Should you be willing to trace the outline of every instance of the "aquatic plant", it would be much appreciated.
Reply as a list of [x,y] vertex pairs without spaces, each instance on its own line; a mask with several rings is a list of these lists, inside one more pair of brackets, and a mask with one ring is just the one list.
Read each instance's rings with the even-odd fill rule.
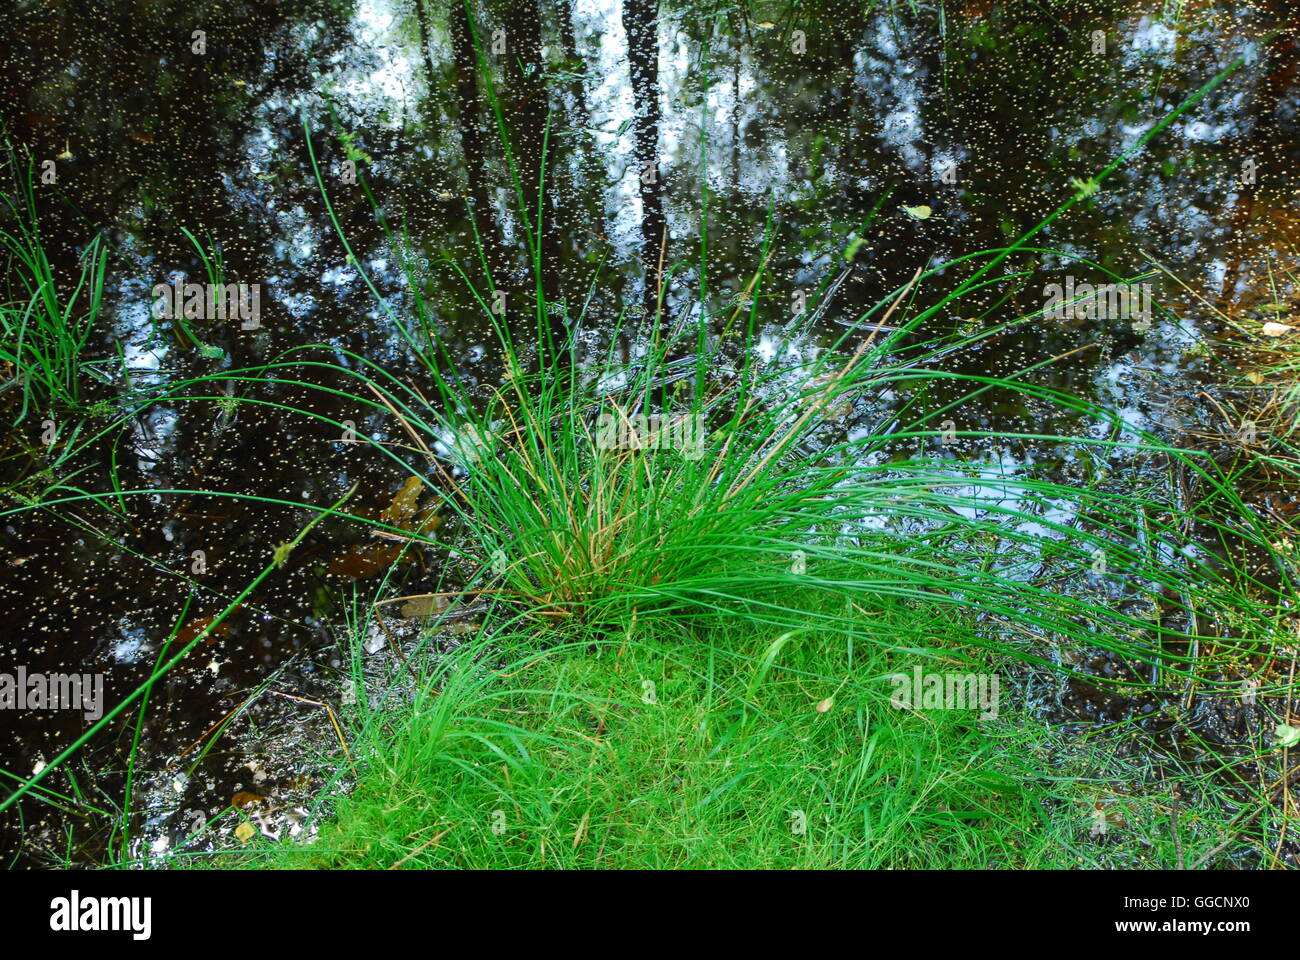
[[78,406],[82,392],[81,381],[86,368],[83,355],[102,302],[108,251],[100,236],[93,237],[79,255],[79,273],[71,290],[61,283],[43,245],[33,179],[34,160],[29,159],[24,167],[10,146],[7,160],[15,185],[14,193],[0,192],[8,217],[0,231],[0,249],[7,261],[5,273],[7,287],[0,296],[0,363],[7,366],[0,394],[19,388],[23,398],[13,423],[21,422],[34,409],[45,414],[51,403],[65,408]]
[[[449,361],[403,243],[376,211],[407,277],[405,317],[390,297],[378,300],[428,372],[426,383],[406,383],[366,358],[323,347],[294,347],[270,363],[177,384],[169,401],[231,403],[195,390],[217,381],[327,390],[388,419],[410,442],[397,446],[357,431],[357,437],[418,478],[457,521],[450,594],[531,618],[549,630],[571,622],[620,629],[633,614],[646,621],[742,614],[759,629],[789,630],[808,613],[793,597],[817,593],[840,599],[844,612],[819,612],[819,629],[888,646],[852,612],[853,599],[874,596],[970,612],[968,644],[1049,665],[1059,644],[1100,647],[1147,668],[1152,677],[1203,672],[1210,645],[1221,658],[1273,643],[1289,583],[1245,570],[1239,556],[1276,560],[1269,536],[1211,459],[1136,432],[1113,412],[1033,382],[1048,360],[1008,376],[956,373],[941,359],[1037,319],[1041,311],[969,333],[934,336],[926,322],[975,292],[1012,281],[994,269],[1081,198],[1077,190],[1037,226],[1007,247],[971,253],[923,270],[859,317],[835,342],[816,350],[800,342],[798,360],[768,362],[757,351],[766,248],[742,301],[715,330],[702,310],[694,323],[665,328],[657,315],[646,319],[641,355],[625,363],[579,357],[577,340],[546,344],[547,308],[540,279],[534,289],[540,351],[524,357],[488,295],[455,260],[439,264],[459,275],[499,341],[504,378],[484,389],[468,383]],[[1098,436],[1074,437],[955,426],[951,412],[994,392],[1104,424]],[[1026,468],[1011,475],[980,456],[958,456],[960,438],[1065,452],[1085,465],[1085,483],[1054,482]],[[1167,476],[1176,471],[1195,478],[1199,502],[1152,502],[1152,489],[1114,489],[1104,463],[1118,450]],[[1099,185],[1151,137],[1224,79],[1224,71],[1090,180]],[[313,153],[318,185],[350,263],[379,297],[334,214]],[[1189,516],[1228,548],[1219,557],[1189,540]],[[259,403],[346,428],[308,407],[248,396],[235,403]],[[802,324],[788,324],[772,355],[786,357]],[[538,233],[528,245],[534,274],[543,270]],[[965,271],[964,280],[933,293],[936,277]],[[389,526],[416,547],[432,538]],[[355,387],[320,386],[320,376]],[[520,212],[531,232],[543,226]]]

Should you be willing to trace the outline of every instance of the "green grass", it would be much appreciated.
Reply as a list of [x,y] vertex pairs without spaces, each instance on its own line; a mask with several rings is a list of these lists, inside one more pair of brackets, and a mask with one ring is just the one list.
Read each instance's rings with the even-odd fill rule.
[[[365,773],[314,844],[272,847],[254,859],[265,865],[328,867],[595,867],[790,868],[894,866],[1005,865],[1021,861],[1038,809],[1032,792],[1002,757],[1017,733],[1008,725],[989,738],[969,713],[911,714],[891,708],[886,673],[909,666],[908,657],[852,644],[812,629],[771,650],[775,636],[735,622],[667,636],[646,636],[631,622],[624,636],[561,644],[544,652],[510,651],[504,671],[476,671],[471,666],[484,647],[458,653],[439,693],[427,688],[410,708],[369,726],[379,732]],[[886,601],[863,620],[901,643],[934,641],[948,624]]]
[[11,147],[7,161],[15,183],[15,192],[0,194],[7,216],[0,224],[0,255],[4,256],[7,288],[0,293],[0,366],[5,378],[0,393],[20,387],[23,399],[13,422],[18,424],[33,411],[43,414],[79,408],[83,391],[81,382],[87,371],[83,355],[101,307],[108,251],[99,236],[93,238],[80,256],[79,274],[71,284],[61,283],[45,251],[39,221],[31,160],[24,170]]
[[[1150,768],[1116,758],[1112,746],[1075,744],[1005,700],[999,718],[981,721],[970,711],[896,709],[887,675],[920,664],[927,670],[966,672],[990,668],[953,655],[966,631],[950,613],[883,599],[858,612],[866,630],[891,638],[894,650],[808,629],[780,638],[733,619],[647,633],[630,621],[622,636],[589,635],[539,652],[533,637],[507,634],[465,645],[448,658],[433,657],[429,684],[388,712],[359,708],[349,719],[362,772],[354,787],[320,805],[319,834],[310,843],[255,840],[194,861],[206,865],[275,868],[772,868],[1023,868],[1097,866],[1173,866],[1210,850],[1222,834],[1221,798],[1191,778],[1182,779],[1181,836],[1175,841],[1169,819],[1171,783],[1155,783]],[[1091,836],[1099,806],[1109,818],[1106,835]]]

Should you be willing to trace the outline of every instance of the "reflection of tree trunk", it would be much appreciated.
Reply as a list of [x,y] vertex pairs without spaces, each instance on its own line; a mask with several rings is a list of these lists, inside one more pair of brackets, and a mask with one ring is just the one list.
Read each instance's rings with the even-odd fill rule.
[[499,243],[493,203],[484,181],[485,154],[479,123],[481,107],[477,83],[477,59],[472,37],[469,16],[464,0],[453,0],[449,20],[453,54],[458,122],[471,204],[470,216],[474,219],[494,285],[501,285],[506,279],[509,261]]
[[741,53],[737,50],[734,55],[733,68],[731,142],[731,158],[732,172],[730,188],[734,191],[739,189],[740,183],[740,168],[739,153],[741,102],[740,96],[741,86]]
[[[548,90],[542,78],[543,68],[540,12],[535,2],[507,5],[497,16],[507,30],[505,55],[496,59],[507,81],[506,119],[527,219],[536,240],[539,214],[542,218],[540,244],[541,280],[542,294],[547,304],[559,304],[563,295],[560,283],[561,251],[559,228],[555,211],[539,204],[539,191],[550,99]],[[559,313],[551,316],[546,327],[554,346],[560,348],[567,334]],[[547,143],[547,182],[551,182],[550,170],[555,143]],[[530,296],[534,289],[530,280]]]
[[575,62],[578,58],[576,47],[576,42],[572,22],[572,0],[555,0],[555,6],[558,28],[564,53],[567,59]]
[[1251,290],[1243,281],[1243,259],[1251,253],[1246,248],[1248,237],[1262,249],[1267,249],[1274,238],[1259,235],[1258,231],[1269,229],[1260,224],[1252,237],[1252,224],[1256,217],[1257,201],[1257,179],[1268,174],[1270,166],[1283,159],[1286,141],[1278,127],[1280,120],[1279,106],[1282,90],[1293,90],[1297,41],[1279,30],[1261,52],[1261,58],[1273,67],[1258,83],[1247,114],[1248,122],[1238,123],[1242,133],[1236,138],[1233,154],[1242,159],[1236,170],[1243,171],[1245,161],[1252,160],[1257,172],[1247,180],[1240,173],[1236,173],[1237,195],[1232,208],[1233,238],[1223,286],[1223,298],[1233,307],[1239,307],[1244,299],[1249,299]]
[[573,22],[573,8],[575,0],[555,0],[555,10],[562,49],[570,71],[577,74],[568,85],[572,100],[571,109],[578,122],[571,132],[577,134],[581,130],[578,163],[595,178],[603,176],[603,164],[599,150],[585,127],[590,123],[591,111],[585,89],[583,62],[577,51]]
[[636,151],[642,208],[642,260],[645,279],[642,303],[649,316],[653,316],[657,303],[659,278],[659,253],[663,240],[665,221],[658,171],[658,146],[661,121],[658,70],[657,0],[624,0],[622,18],[627,39],[636,117]]
[[421,47],[426,74],[428,89],[430,96],[436,88],[435,78],[436,74],[431,52],[427,10],[425,4],[427,0],[414,0]]

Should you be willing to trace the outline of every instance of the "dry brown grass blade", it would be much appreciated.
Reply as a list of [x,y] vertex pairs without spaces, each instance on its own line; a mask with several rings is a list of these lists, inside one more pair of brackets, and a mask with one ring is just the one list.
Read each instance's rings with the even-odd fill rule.
[[[383,393],[376,388],[374,384],[368,384],[369,389],[378,397],[380,401],[398,421],[406,432],[415,441],[416,447],[426,458],[427,462],[434,468],[445,483],[463,497],[464,492],[454,479],[446,472],[437,458],[405,417],[394,406]],[[446,498],[444,494],[444,503]]]
[[413,849],[406,855],[387,868],[389,870],[395,870],[425,850],[433,846],[437,845],[439,841],[453,830],[454,826],[446,829],[439,833],[429,840],[417,847]]
[[329,704],[319,701],[274,690],[269,690],[271,694],[291,700],[316,706],[326,710],[334,730],[347,760],[355,776],[358,772],[335,714]]

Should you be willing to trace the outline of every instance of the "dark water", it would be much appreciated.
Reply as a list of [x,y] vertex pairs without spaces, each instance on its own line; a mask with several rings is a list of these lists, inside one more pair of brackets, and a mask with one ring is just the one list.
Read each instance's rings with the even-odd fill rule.
[[[487,290],[474,233],[518,337],[529,340],[531,285],[516,198],[488,89],[475,71],[474,36],[480,41],[528,211],[538,209],[537,168],[547,150],[541,243],[545,296],[559,315],[585,312],[578,342],[592,351],[634,328],[636,310],[652,309],[660,262],[665,263],[667,316],[720,324],[771,248],[760,307],[770,353],[797,300],[840,276],[847,246],[857,253],[818,327],[794,344],[802,352],[822,344],[921,267],[1010,243],[1071,195],[1070,178],[1088,179],[1236,58],[1246,65],[1031,245],[1075,255],[1095,267],[1027,250],[1005,264],[1026,274],[935,318],[936,333],[1018,317],[1041,308],[1045,283],[1137,275],[1160,263],[1219,310],[1246,323],[1267,320],[1267,266],[1294,265],[1300,218],[1300,91],[1296,26],[1288,3],[865,3],[648,5],[641,0],[472,4],[473,23],[458,4],[388,0],[283,0],[277,3],[86,2],[22,2],[0,18],[0,121],[19,155],[56,160],[57,183],[39,187],[45,248],[65,272],[97,231],[111,243],[109,304],[92,338],[92,356],[108,361],[91,398],[119,405],[195,376],[261,364],[305,343],[372,358],[396,375],[427,386],[427,373],[345,257],[312,172],[315,154],[349,243],[396,314],[410,313],[397,257],[360,185],[345,184],[339,163],[356,161],[387,223],[406,238],[433,322],[460,372],[488,384],[500,379],[500,350],[448,257]],[[109,705],[139,685],[177,621],[191,637],[264,567],[271,547],[299,531],[307,513],[232,497],[135,495],[123,514],[74,503],[3,518],[0,617],[4,669],[104,671]],[[359,481],[364,510],[380,511],[401,487],[402,472],[320,422],[266,406],[241,405],[233,418],[214,399],[158,402],[59,472],[87,490],[109,490],[105,464],[115,462],[122,487],[220,491],[325,505]],[[199,738],[293,656],[296,691],[328,693],[343,603],[383,565],[363,532],[326,522],[154,696],[142,740],[155,772]],[[1217,374],[1218,355],[1197,345],[1221,329],[1206,303],[1162,275],[1151,281],[1162,310],[1146,333],[1120,320],[1069,326],[1044,320],[951,359],[972,372],[1004,374],[1082,346],[1043,381],[1111,404],[1144,430],[1196,415],[1196,384]],[[214,358],[150,315],[154,284],[204,280],[203,266],[181,228],[221,251],[228,281],[261,284],[261,330],[201,320],[194,329]],[[25,776],[84,729],[66,714],[4,714],[0,768]],[[177,810],[215,812],[252,781],[244,753],[215,749],[177,790]],[[239,396],[314,409],[383,439],[402,439],[392,418],[314,391],[239,381]],[[121,724],[71,765],[79,790],[103,806],[119,795],[129,735]],[[107,832],[30,802],[20,808],[29,836],[58,836],[77,862],[102,857]],[[1072,432],[1097,428],[1055,412],[994,403],[961,412],[972,428]],[[52,411],[28,414],[7,445],[3,482],[30,493],[53,481],[30,449]],[[428,589],[435,572],[412,562],[396,578],[407,593]],[[1011,443],[980,455],[1014,464],[1024,453]],[[921,303],[937,301],[946,290],[943,276],[922,289]],[[3,833],[13,841],[20,823],[10,810]]]

